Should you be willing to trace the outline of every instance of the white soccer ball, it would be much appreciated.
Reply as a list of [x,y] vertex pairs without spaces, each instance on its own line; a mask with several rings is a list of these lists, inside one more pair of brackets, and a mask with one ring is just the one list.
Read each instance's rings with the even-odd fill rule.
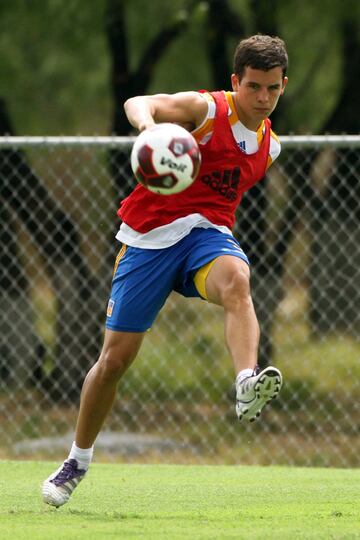
[[164,195],[169,195],[181,192],[192,184],[198,173],[201,161],[201,154],[197,143],[193,136],[185,129],[175,124],[169,123],[160,123],[140,133],[133,146],[131,154],[131,166],[137,181],[150,191]]

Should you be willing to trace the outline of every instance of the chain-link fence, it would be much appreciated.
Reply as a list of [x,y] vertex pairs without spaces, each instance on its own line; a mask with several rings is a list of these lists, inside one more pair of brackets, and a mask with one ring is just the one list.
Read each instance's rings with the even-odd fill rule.
[[[239,209],[236,234],[252,263],[252,290],[262,330],[260,364],[273,363],[282,370],[285,381],[280,397],[264,411],[259,423],[240,424],[235,417],[232,366],[223,342],[222,310],[198,299],[185,299],[173,293],[145,340],[137,360],[120,383],[118,401],[95,447],[98,459],[181,462],[263,463],[346,466],[358,465],[360,452],[360,301],[360,137],[282,137],[282,153],[265,180],[248,193]],[[72,440],[80,389],[86,371],[98,359],[114,260],[119,247],[114,236],[119,225],[116,215],[119,200],[134,187],[128,162],[131,138],[83,138],[0,138],[0,413],[1,457],[64,457]]]

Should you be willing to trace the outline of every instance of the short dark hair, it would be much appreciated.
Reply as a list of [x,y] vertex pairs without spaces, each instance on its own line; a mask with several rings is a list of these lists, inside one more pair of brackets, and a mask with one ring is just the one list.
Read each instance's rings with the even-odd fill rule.
[[276,67],[282,67],[283,77],[285,77],[288,64],[288,57],[284,41],[280,37],[257,34],[246,39],[241,40],[237,46],[234,55],[233,69],[235,74],[241,79],[244,73],[245,68],[249,67],[260,70],[267,71]]

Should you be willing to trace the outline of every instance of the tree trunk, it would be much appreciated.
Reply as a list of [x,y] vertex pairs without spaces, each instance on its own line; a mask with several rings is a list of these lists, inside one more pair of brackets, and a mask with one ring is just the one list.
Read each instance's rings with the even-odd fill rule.
[[[96,281],[89,271],[81,253],[79,236],[76,227],[68,215],[61,209],[31,168],[23,151],[18,148],[0,150],[0,197],[6,202],[8,207],[27,229],[43,258],[48,273],[53,283],[58,308],[56,322],[56,339],[53,371],[47,379],[38,364],[36,372],[52,397],[64,400],[72,399],[78,395],[80,385],[88,368],[94,360],[94,345],[99,346],[100,331],[96,315],[93,319],[88,315],[94,304],[94,293],[97,287]],[[16,256],[13,260],[13,269],[10,268],[10,255],[5,261],[6,272],[12,271],[11,280],[17,275],[16,287],[19,291],[24,278],[21,273],[21,266]],[[2,121],[2,133],[14,134],[3,101],[0,101],[0,117]],[[71,308],[66,307],[64,301],[72,298]],[[19,307],[19,321],[23,307]],[[12,255],[17,255],[13,245]],[[9,239],[3,239],[9,244]]]
[[[32,380],[38,366],[43,360],[45,353],[45,347],[40,338],[36,333],[34,323],[34,315],[29,295],[29,285],[25,275],[17,244],[16,227],[7,209],[1,201],[0,212],[0,387],[23,390],[24,386]],[[2,158],[0,149],[0,163]]]
[[[360,217],[359,201],[360,197],[360,152],[358,148],[351,149],[337,149],[336,154],[336,162],[333,168],[333,173],[322,197],[323,211],[322,219],[314,230],[314,237],[310,270],[310,293],[311,305],[310,318],[313,334],[317,335],[333,331],[346,331],[357,336],[360,328],[359,310],[360,300],[360,239],[359,235]],[[360,78],[360,46],[356,21],[350,19],[343,24],[343,71],[342,75],[343,87],[336,107],[324,127],[324,131],[335,133],[357,133],[359,127],[360,107],[357,94],[358,82]]]
[[[150,83],[157,64],[170,45],[184,30],[189,23],[190,14],[196,3],[191,3],[187,9],[183,9],[182,17],[175,16],[173,20],[167,21],[167,26],[159,32],[147,46],[136,70],[130,71],[128,56],[128,48],[126,39],[125,16],[125,0],[108,0],[105,21],[105,26],[111,61],[111,85],[114,101],[114,110],[111,128],[111,134],[125,135],[132,131],[124,111],[123,105],[128,98],[145,94]],[[109,166],[111,175],[114,181],[114,187],[117,199],[126,197],[132,190],[134,186],[127,180],[133,177],[129,161],[129,153],[121,149],[117,149],[109,151]]]

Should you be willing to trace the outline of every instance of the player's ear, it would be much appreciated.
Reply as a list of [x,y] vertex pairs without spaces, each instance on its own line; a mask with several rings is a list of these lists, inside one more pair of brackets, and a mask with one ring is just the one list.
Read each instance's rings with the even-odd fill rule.
[[281,95],[283,94],[286,86],[288,82],[288,77],[284,77],[283,80],[282,86]]
[[233,91],[237,91],[239,87],[239,79],[237,75],[233,73],[231,76],[231,82]]

